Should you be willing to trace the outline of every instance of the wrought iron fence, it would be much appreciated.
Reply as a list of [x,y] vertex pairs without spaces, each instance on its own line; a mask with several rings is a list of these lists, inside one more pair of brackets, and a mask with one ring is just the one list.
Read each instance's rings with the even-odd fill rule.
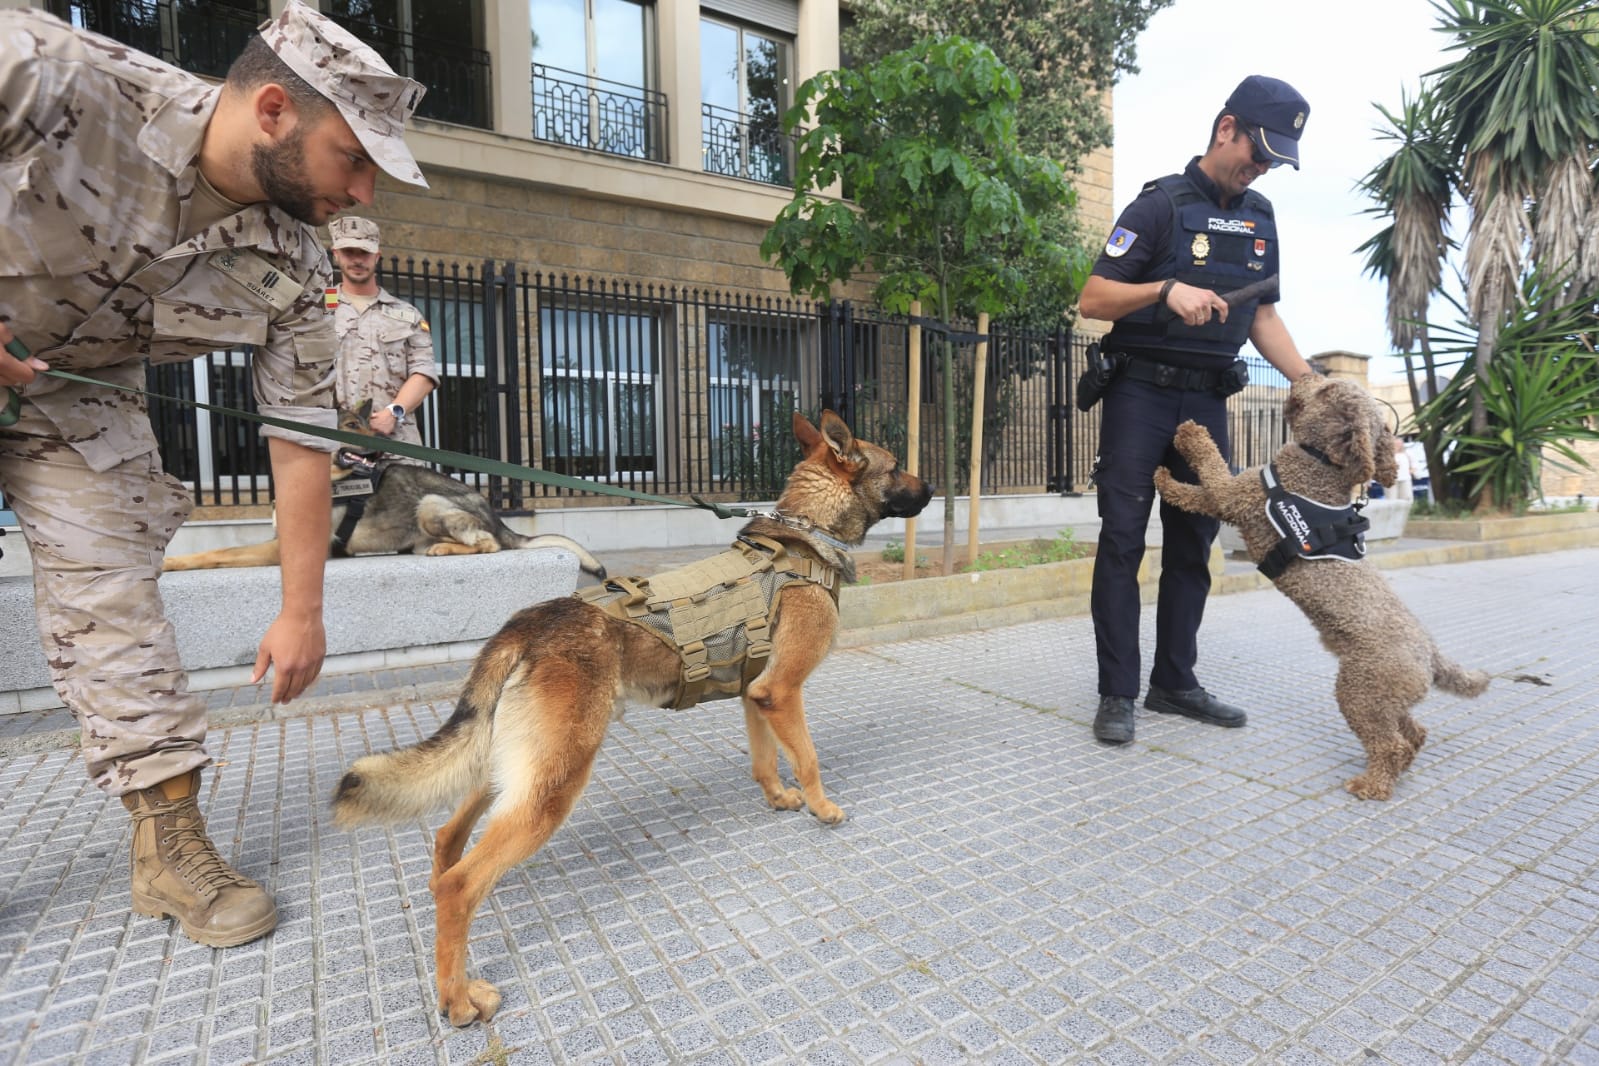
[[107,36],[197,74],[221,78],[261,22],[269,16],[267,0],[49,0],[48,9],[70,23]]
[[656,162],[667,162],[667,97],[661,92],[533,63],[532,80],[534,119],[533,135],[536,139]]
[[792,185],[797,136],[783,133],[775,107],[765,106],[746,116],[737,111],[702,102],[702,169],[707,172],[787,187]]
[[[909,421],[909,320],[845,300],[827,303],[526,271],[510,263],[450,264],[389,259],[380,277],[386,289],[418,306],[430,324],[443,381],[416,414],[425,444],[665,496],[744,500],[775,499],[798,453],[789,429],[793,411],[837,410],[861,436],[904,455]],[[1091,338],[995,323],[991,327],[985,376],[984,493],[1072,492],[1086,490],[1099,436],[1100,406],[1084,415],[1071,402]],[[218,504],[263,503],[271,499],[265,449],[252,425],[156,400],[151,412],[168,470],[193,485],[198,502]],[[1281,412],[1285,383],[1263,360],[1251,359],[1253,384],[1229,401],[1235,465],[1262,463],[1287,438]],[[251,409],[247,350],[150,370],[151,391]],[[941,482],[946,442],[944,360],[937,333],[925,331],[921,368],[919,471]],[[951,351],[949,387],[956,396],[954,492],[966,492],[975,347],[965,342]],[[539,501],[617,502],[579,490],[450,471],[483,490],[497,507],[515,512]]]
[[492,60],[487,50],[432,35],[423,35],[365,16],[331,14],[331,18],[376,50],[397,73],[413,78],[427,88],[415,114],[421,117],[486,129],[491,127],[489,102]]

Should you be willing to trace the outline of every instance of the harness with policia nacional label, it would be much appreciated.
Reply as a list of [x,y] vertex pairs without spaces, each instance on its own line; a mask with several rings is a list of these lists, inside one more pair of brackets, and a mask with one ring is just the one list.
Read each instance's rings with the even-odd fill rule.
[[378,489],[386,466],[382,461],[345,448],[335,454],[335,462],[340,468],[350,470],[351,476],[332,482],[331,486],[332,504],[345,506],[344,515],[332,536],[330,552],[334,558],[348,558],[347,544],[363,515],[367,502]]
[[1361,505],[1352,503],[1341,508],[1325,505],[1285,490],[1276,476],[1275,464],[1267,464],[1260,472],[1267,495],[1266,512],[1269,521],[1281,538],[1258,564],[1258,569],[1273,581],[1282,574],[1293,559],[1360,561],[1365,557],[1364,537],[1371,521],[1358,513]]
[[709,697],[734,695],[745,690],[763,670],[772,650],[771,633],[776,620],[779,591],[791,584],[810,581],[828,590],[837,605],[840,569],[817,556],[804,544],[784,543],[756,534],[742,533],[728,551],[648,578],[610,578],[603,584],[578,590],[574,597],[598,607],[615,617],[644,627],[678,653],[681,666],[678,688],[668,707],[678,709],[694,706]]

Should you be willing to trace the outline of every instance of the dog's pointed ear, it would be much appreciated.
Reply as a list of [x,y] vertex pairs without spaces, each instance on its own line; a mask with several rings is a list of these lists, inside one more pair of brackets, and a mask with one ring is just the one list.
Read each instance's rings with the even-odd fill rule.
[[373,400],[369,397],[365,399],[355,408],[354,413],[363,421],[369,421],[373,404]]
[[837,414],[830,410],[823,410],[820,431],[823,438],[839,462],[847,467],[856,466],[859,460],[854,436],[848,425]]
[[811,422],[798,410],[794,410],[792,417],[792,431],[803,452],[808,453],[821,439],[821,434]]

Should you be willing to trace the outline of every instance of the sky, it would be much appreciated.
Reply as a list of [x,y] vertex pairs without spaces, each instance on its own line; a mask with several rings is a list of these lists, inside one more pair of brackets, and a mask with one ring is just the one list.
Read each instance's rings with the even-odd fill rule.
[[[1371,202],[1355,190],[1356,182],[1392,151],[1372,131],[1383,121],[1373,102],[1397,111],[1402,87],[1414,95],[1423,74],[1455,58],[1443,50],[1449,39],[1436,31],[1437,15],[1430,0],[1180,0],[1157,14],[1136,41],[1139,74],[1124,77],[1114,91],[1114,197],[1118,213],[1147,180],[1177,171],[1204,149],[1211,123],[1235,85],[1251,73],[1288,80],[1311,107],[1301,142],[1301,170],[1281,166],[1258,179],[1254,187],[1273,202],[1281,241],[1281,314],[1303,355],[1338,349],[1371,355],[1370,376],[1374,384],[1403,379],[1403,361],[1392,355],[1386,327],[1385,285],[1364,275],[1362,259],[1354,250],[1380,227],[1375,217],[1360,214]],[[1435,305],[1434,316],[1447,321],[1448,305]]]

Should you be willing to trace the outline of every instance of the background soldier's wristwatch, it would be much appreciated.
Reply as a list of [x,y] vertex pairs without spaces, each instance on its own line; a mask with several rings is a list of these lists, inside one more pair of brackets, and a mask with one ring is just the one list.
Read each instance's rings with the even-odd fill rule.
[[388,410],[395,418],[397,425],[402,425],[406,424],[407,418],[406,410],[402,404],[397,402],[388,405]]

